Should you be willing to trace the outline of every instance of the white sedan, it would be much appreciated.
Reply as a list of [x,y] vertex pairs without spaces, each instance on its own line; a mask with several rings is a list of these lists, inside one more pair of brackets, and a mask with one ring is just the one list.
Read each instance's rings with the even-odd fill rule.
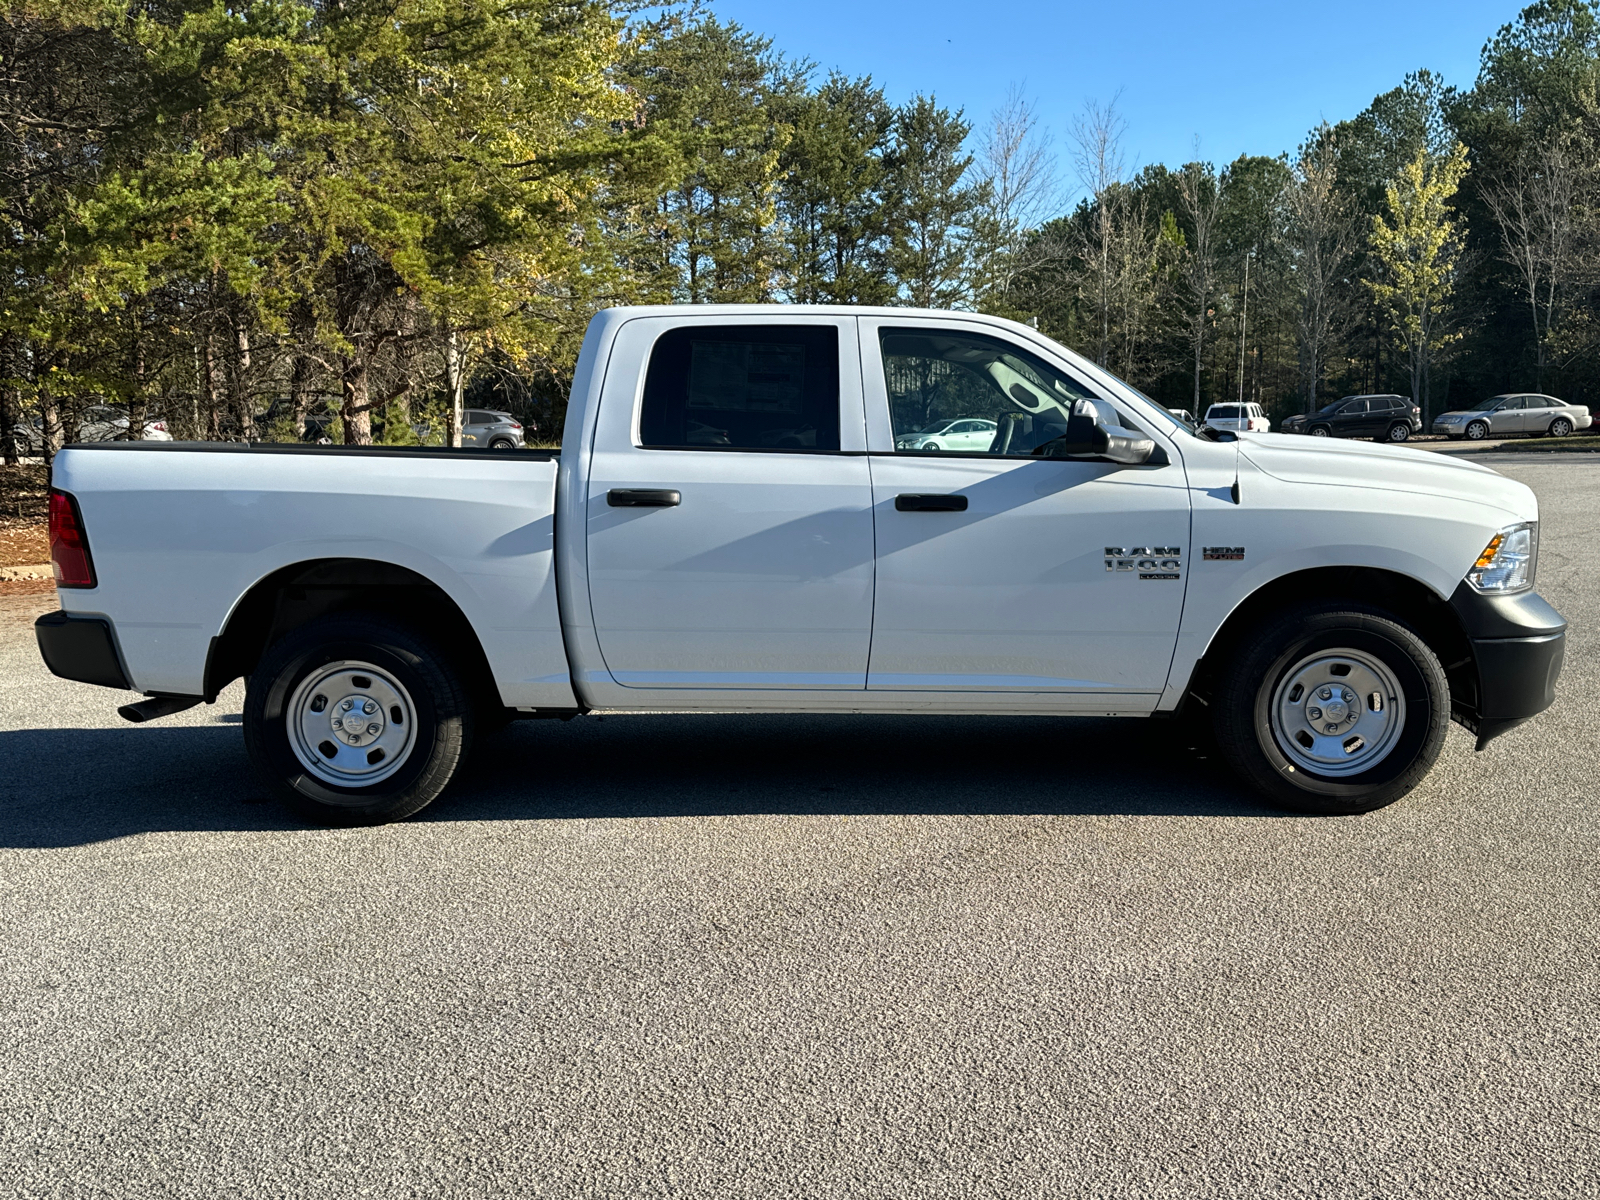
[[997,423],[992,420],[977,418],[960,418],[932,423],[917,432],[899,437],[896,442],[896,449],[911,450],[987,452],[995,438]]

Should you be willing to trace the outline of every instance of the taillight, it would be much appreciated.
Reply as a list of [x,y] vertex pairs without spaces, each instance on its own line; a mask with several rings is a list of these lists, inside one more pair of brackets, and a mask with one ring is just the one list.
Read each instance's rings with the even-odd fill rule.
[[68,588],[95,588],[96,581],[83,524],[76,500],[69,494],[52,489],[49,496],[49,531],[52,565],[57,586]]
[[167,432],[167,427],[164,421],[156,422],[152,426],[154,430],[162,432]]
[[515,422],[511,422],[511,428],[519,431],[523,428],[521,424]]

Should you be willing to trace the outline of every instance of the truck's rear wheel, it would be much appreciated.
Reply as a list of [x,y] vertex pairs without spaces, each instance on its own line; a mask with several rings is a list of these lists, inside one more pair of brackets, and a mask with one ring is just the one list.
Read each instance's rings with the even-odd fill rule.
[[1288,611],[1238,651],[1222,673],[1213,709],[1219,750],[1232,767],[1261,792],[1286,807],[1321,814],[1352,814],[1380,808],[1404,796],[1428,773],[1441,752],[1449,719],[1449,691],[1442,665],[1420,636],[1389,615],[1342,605],[1311,605]]
[[271,646],[250,676],[244,715],[245,742],[254,764],[281,797],[308,816],[333,824],[369,824],[402,819],[420,810],[444,790],[465,755],[472,733],[472,706],[453,664],[415,630],[381,616],[336,615],[307,624]]

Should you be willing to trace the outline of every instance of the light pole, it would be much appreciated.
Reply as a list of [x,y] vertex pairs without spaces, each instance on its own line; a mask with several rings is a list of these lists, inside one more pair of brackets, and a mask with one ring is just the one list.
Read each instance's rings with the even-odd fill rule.
[[1256,249],[1252,247],[1247,253],[1245,262],[1244,281],[1242,296],[1239,353],[1239,385],[1238,396],[1240,404],[1244,403],[1245,377],[1246,335],[1248,311],[1248,292],[1250,264]]

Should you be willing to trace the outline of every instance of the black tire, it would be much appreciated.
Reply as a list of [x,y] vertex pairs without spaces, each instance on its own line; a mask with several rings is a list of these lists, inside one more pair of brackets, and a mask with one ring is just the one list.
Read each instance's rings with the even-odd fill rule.
[[[1449,722],[1450,704],[1448,683],[1439,660],[1416,633],[1390,614],[1352,604],[1308,604],[1286,612],[1238,649],[1221,675],[1212,710],[1221,757],[1258,792],[1284,807],[1313,814],[1344,815],[1371,811],[1399,800],[1428,774],[1441,752]],[[1296,666],[1322,651],[1351,650],[1378,660],[1392,673],[1404,696],[1403,720],[1386,755],[1358,774],[1331,776],[1295,766],[1276,738],[1271,711],[1274,695]]]
[[1389,428],[1384,439],[1388,442],[1397,444],[1406,442],[1409,438],[1411,432],[1408,422],[1394,422]]
[[1331,436],[1331,431],[1327,426],[1320,425],[1312,427],[1309,431],[1310,436],[1319,437],[1327,437]]
[[1468,424],[1464,432],[1466,440],[1483,440],[1488,436],[1490,431],[1488,425],[1481,421],[1473,421]]
[[[270,647],[249,677],[243,725],[247,750],[256,768],[277,795],[301,813],[324,824],[367,825],[401,820],[419,811],[443,792],[467,754],[474,729],[474,713],[467,689],[453,663],[424,637],[406,625],[378,615],[349,614],[324,617],[297,629]],[[367,664],[402,687],[412,712],[409,748],[383,779],[366,786],[343,786],[312,773],[291,744],[289,705],[299,686],[313,674],[340,663]]]
[[1548,431],[1549,435],[1557,438],[1564,437],[1572,432],[1572,422],[1567,417],[1557,417],[1550,425]]
[[499,450],[510,450],[515,448],[515,444],[511,439],[499,438],[490,443],[490,449]]

